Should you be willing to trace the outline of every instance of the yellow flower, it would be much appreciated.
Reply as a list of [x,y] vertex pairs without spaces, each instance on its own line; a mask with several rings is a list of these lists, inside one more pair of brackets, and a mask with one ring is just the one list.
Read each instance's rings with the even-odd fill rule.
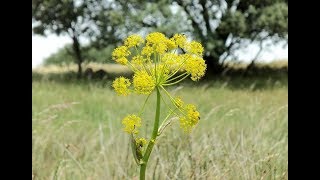
[[154,46],[155,52],[159,53],[160,54],[164,54],[167,50],[168,49],[166,43],[162,42],[162,43],[155,44]]
[[200,118],[200,113],[197,111],[195,106],[191,104],[187,104],[185,108],[184,109],[185,115],[179,118],[180,126],[185,132],[190,133],[193,127],[199,122]]
[[166,38],[167,39],[163,33],[155,32],[148,34],[146,38],[147,42],[147,44],[151,45],[156,44],[162,43],[165,42]]
[[126,57],[121,57],[119,58],[114,60],[118,63],[124,65],[126,65],[128,61]]
[[172,50],[177,48],[177,45],[173,39],[167,39],[166,42],[166,44],[168,48],[168,50]]
[[132,134],[130,133],[136,134],[138,133],[138,129],[137,128],[141,127],[141,118],[133,114],[126,116],[122,121],[123,126],[124,124],[124,131],[130,134]]
[[146,145],[147,144],[147,140],[144,138],[137,138],[135,139],[136,143],[137,148],[138,147],[142,147]]
[[153,52],[153,48],[149,46],[146,46],[142,48],[141,54],[146,56],[149,57],[150,57]]
[[124,41],[124,45],[128,47],[128,48],[132,47],[139,46],[139,45],[144,43],[144,39],[139,35],[137,35],[133,34],[135,35],[131,35]]
[[161,57],[161,61],[165,63],[168,63],[170,60],[170,62],[174,62],[178,55],[179,54],[170,53],[166,53]]
[[204,49],[202,45],[199,42],[193,41],[189,43],[185,46],[187,46],[186,49],[188,53],[194,54],[200,56],[202,56]]
[[181,55],[173,53],[166,53],[162,56],[161,61],[165,64],[166,64],[168,70],[170,70],[172,72],[176,71],[180,66],[182,62],[182,60],[183,60]]
[[133,77],[133,85],[136,93],[141,94],[145,94],[147,95],[151,93],[155,87],[155,81],[153,77],[149,75],[146,71],[137,71]]
[[186,36],[182,34],[176,34],[170,39],[174,40],[174,41],[176,44],[177,45],[181,48],[185,48],[185,43],[186,45],[187,40]]
[[185,54],[184,56],[185,60],[184,69],[185,71],[191,74],[191,78],[193,81],[197,81],[198,80],[205,75],[205,71],[207,66],[206,66],[205,62],[202,58],[198,56],[194,56],[189,54]]
[[142,65],[144,61],[143,56],[139,55],[135,56],[131,59],[133,60],[130,62],[134,65]]
[[112,86],[115,90],[118,95],[120,95],[127,96],[129,93],[130,92],[128,88],[131,84],[129,80],[129,79],[122,77],[118,77],[120,78],[116,78],[113,82]]
[[157,79],[161,78],[162,80],[166,78],[166,76],[167,78],[170,71],[168,68],[168,66],[166,66],[162,63],[159,63],[156,68],[152,69],[152,72],[151,72],[153,76],[159,78]]
[[126,46],[122,46],[118,47],[115,49],[114,50],[112,53],[112,59],[117,61],[118,62],[122,62],[120,63],[126,62],[122,59],[123,60],[118,60],[118,59],[129,56],[131,53]]
[[162,54],[166,52],[168,48],[167,46],[167,42],[168,40],[165,36],[164,34],[157,32],[153,32],[155,33],[151,33],[146,37],[147,45],[152,47],[154,51],[160,54]]

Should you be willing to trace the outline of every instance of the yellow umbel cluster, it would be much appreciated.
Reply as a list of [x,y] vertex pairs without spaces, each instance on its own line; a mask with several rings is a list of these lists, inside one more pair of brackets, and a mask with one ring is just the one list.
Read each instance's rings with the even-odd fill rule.
[[127,56],[129,56],[131,53],[126,46],[121,46],[117,48],[112,52],[112,58],[118,63],[124,65],[126,65],[128,61]]
[[[136,34],[132,35],[125,39],[123,45],[115,48],[112,54],[112,58],[119,64],[128,66],[134,72],[132,79],[121,77],[115,79],[112,85],[118,95],[126,96],[132,93],[140,94],[149,96],[156,89],[161,90],[167,94],[175,109],[170,112],[179,117],[181,128],[186,132],[190,132],[192,128],[199,122],[200,114],[196,109],[194,105],[189,104],[185,105],[183,101],[179,98],[172,98],[168,91],[164,87],[176,84],[189,77],[194,81],[197,81],[204,76],[207,66],[203,58],[204,49],[200,42],[194,41],[189,41],[185,34],[176,34],[169,38],[159,32],[154,32],[147,35],[146,38]],[[137,115],[130,115],[124,118],[122,122],[124,126],[124,131],[133,134],[137,134],[142,122],[139,116],[140,116],[142,111]]]
[[200,113],[197,111],[195,106],[191,104],[189,104],[182,108],[184,112],[184,116],[183,114],[179,119],[180,123],[180,127],[186,132],[191,132],[192,128],[197,124],[200,119]]
[[154,90],[155,86],[155,81],[153,77],[146,72],[147,71],[141,70],[143,71],[139,71],[134,74],[133,81],[134,89],[137,94],[144,94],[148,95],[149,94]]
[[128,88],[131,84],[129,79],[122,77],[120,77],[113,81],[113,82],[112,86],[115,90],[118,95],[120,95],[127,96],[130,92]]
[[139,45],[144,43],[144,40],[141,36],[137,35],[132,35],[130,36],[125,40],[124,45],[129,48],[137,46],[139,46]]
[[124,124],[124,131],[131,134],[131,133],[136,134],[138,133],[138,129],[141,125],[141,118],[133,114],[126,116],[122,121],[123,126]]

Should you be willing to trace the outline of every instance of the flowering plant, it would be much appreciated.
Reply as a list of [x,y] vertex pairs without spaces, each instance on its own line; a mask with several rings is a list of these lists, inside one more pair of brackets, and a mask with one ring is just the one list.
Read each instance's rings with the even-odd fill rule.
[[[196,106],[192,104],[185,104],[179,97],[172,97],[165,87],[176,84],[190,76],[193,81],[197,81],[205,75],[206,65],[202,57],[204,49],[200,43],[195,41],[188,41],[186,36],[182,34],[175,34],[172,38],[168,38],[163,34],[158,32],[154,32],[147,35],[145,39],[138,35],[131,35],[124,41],[124,45],[118,47],[112,52],[112,57],[117,63],[128,66],[134,73],[132,80],[122,77],[116,78],[113,82],[112,86],[118,95],[127,96],[133,93],[147,95],[146,100],[141,110],[138,114],[129,114],[121,121],[124,126],[124,131],[130,135],[133,153],[135,160],[140,167],[140,179],[145,179],[145,173],[148,160],[158,136],[162,133],[165,128],[171,121],[169,117],[174,116],[178,117],[180,126],[186,133],[190,133],[200,119],[200,113],[196,110]],[[139,129],[143,122],[140,116],[149,97],[154,90],[157,94],[156,110],[152,133],[149,141],[142,137],[139,137]],[[163,93],[168,96],[174,108],[170,110],[165,119],[160,122],[160,108],[161,98]]]

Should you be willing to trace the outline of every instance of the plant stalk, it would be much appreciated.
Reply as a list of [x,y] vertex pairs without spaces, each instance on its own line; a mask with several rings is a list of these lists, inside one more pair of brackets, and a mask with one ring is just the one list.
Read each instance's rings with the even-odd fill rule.
[[160,93],[160,89],[157,87],[156,86],[157,95],[156,110],[154,126],[151,138],[149,142],[146,150],[144,155],[142,159],[142,162],[140,166],[140,180],[145,180],[145,173],[147,165],[149,158],[150,155],[154,146],[158,133],[159,122],[160,114],[160,97],[161,97]]

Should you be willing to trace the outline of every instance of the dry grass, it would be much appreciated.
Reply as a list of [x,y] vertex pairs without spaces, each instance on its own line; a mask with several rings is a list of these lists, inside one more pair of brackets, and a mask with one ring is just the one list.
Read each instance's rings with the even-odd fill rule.
[[[189,136],[180,131],[177,122],[173,123],[160,137],[152,154],[147,170],[148,179],[230,179],[288,179],[288,101],[287,86],[277,86],[277,88],[263,89],[253,91],[249,89],[236,89],[207,82],[197,86],[192,86],[185,84],[169,90],[182,98],[187,102],[196,103],[201,114],[201,121],[193,133]],[[110,82],[105,82],[102,87],[95,84],[65,84],[41,81],[32,83],[32,172],[35,179],[99,180],[112,179],[138,179],[139,172],[131,154],[128,143],[128,136],[121,129],[121,120],[126,114],[138,111],[145,97],[141,96],[118,97],[110,88]],[[153,105],[156,97],[152,96],[143,117],[144,125],[149,127],[154,115]],[[162,107],[162,111],[164,114],[166,108]]]
[[[117,64],[103,64],[93,63],[83,64],[83,69],[90,68],[92,68],[93,71],[96,71],[101,69],[109,73],[116,73],[116,74],[131,71],[125,66],[124,66]],[[70,65],[62,66],[51,65],[47,66],[41,66],[34,69],[32,71],[36,73],[46,74],[51,73],[66,73],[71,71],[72,72],[77,72],[77,65],[73,64]]]

